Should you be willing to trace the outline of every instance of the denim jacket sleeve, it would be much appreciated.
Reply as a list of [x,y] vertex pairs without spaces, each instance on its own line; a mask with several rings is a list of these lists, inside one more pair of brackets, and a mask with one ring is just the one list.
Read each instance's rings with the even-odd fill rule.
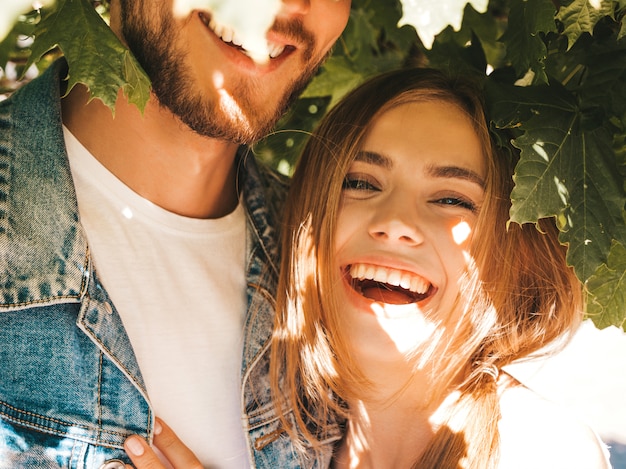
[[121,320],[91,266],[87,242],[80,226],[76,199],[62,134],[59,86],[63,63],[59,61],[43,75],[0,104],[0,368],[0,467],[21,468],[115,468],[127,461],[122,445],[126,436],[135,432],[149,439],[152,435],[153,417],[139,370]]

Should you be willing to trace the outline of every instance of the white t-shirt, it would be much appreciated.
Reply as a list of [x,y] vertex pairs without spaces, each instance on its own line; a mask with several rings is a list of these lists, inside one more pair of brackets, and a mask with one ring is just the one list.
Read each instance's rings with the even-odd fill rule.
[[240,203],[234,212],[222,218],[209,220],[188,218],[166,211],[135,193],[97,161],[68,130],[64,128],[66,144],[76,189],[81,223],[85,230],[96,272],[120,314],[133,346],[156,415],[166,421],[199,458],[205,467],[234,468],[250,468],[241,416],[240,372],[244,314],[246,310],[245,269],[246,226],[244,208]]

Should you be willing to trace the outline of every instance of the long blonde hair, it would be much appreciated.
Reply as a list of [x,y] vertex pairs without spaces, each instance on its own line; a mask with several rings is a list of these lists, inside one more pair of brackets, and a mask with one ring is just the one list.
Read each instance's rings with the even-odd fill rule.
[[460,394],[449,413],[449,422],[454,422],[455,433],[446,425],[435,435],[422,455],[416,454],[416,468],[457,468],[460,460],[465,461],[465,467],[496,468],[498,457],[498,423],[499,409],[496,382],[485,370],[496,369],[539,350],[556,339],[573,332],[580,322],[582,309],[581,286],[565,260],[565,248],[558,243],[558,232],[552,220],[542,220],[540,227],[507,225],[514,160],[511,154],[496,149],[490,137],[480,90],[472,81],[459,77],[453,78],[433,69],[407,69],[387,73],[370,80],[346,96],[323,120],[308,142],[298,163],[286,205],[281,270],[277,292],[276,319],[271,354],[272,393],[284,428],[297,443],[319,447],[322,443],[327,417],[331,412],[348,419],[349,411],[344,403],[354,397],[360,385],[368,382],[353,361],[339,317],[335,291],[337,276],[333,259],[334,235],[344,177],[361,146],[371,122],[381,114],[404,103],[433,100],[455,104],[471,120],[483,146],[487,170],[485,200],[480,211],[470,250],[475,263],[474,275],[467,278],[470,303],[463,311],[457,325],[426,357],[434,363],[432,398],[453,386]]

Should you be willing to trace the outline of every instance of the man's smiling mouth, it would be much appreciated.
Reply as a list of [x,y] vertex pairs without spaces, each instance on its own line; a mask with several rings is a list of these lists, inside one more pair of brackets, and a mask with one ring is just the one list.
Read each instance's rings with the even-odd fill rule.
[[[232,28],[220,24],[209,14],[200,11],[199,16],[202,22],[217,36],[226,44],[241,51],[244,54],[249,55],[248,51],[242,47],[243,42],[239,37],[236,31]],[[269,59],[276,59],[284,53],[295,49],[293,46],[275,43],[268,40],[267,47],[268,55]]]
[[349,277],[349,282],[352,288],[359,294],[371,300],[388,304],[408,304],[421,302],[435,294],[436,289],[432,284],[422,277],[410,272],[370,264],[358,263],[347,266],[346,270]]

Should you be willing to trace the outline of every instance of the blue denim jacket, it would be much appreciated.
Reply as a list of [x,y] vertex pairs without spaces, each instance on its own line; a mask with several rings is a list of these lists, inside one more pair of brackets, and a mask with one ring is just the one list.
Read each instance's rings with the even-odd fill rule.
[[[0,468],[119,468],[122,462],[129,463],[122,446],[127,435],[136,433],[152,440],[154,416],[135,356],[119,316],[93,268],[86,239],[80,225],[76,199],[62,133],[59,91],[64,64],[60,62],[0,104]],[[250,234],[247,269],[249,311],[245,326],[245,342],[242,360],[242,421],[248,435],[251,465],[261,468],[327,467],[334,442],[340,437],[339,429],[329,435],[327,450],[297,452],[279,425],[268,391],[268,343],[272,330],[277,272],[277,214],[286,189],[285,182],[268,170],[261,167],[242,149],[239,154],[240,181],[243,185]]]

